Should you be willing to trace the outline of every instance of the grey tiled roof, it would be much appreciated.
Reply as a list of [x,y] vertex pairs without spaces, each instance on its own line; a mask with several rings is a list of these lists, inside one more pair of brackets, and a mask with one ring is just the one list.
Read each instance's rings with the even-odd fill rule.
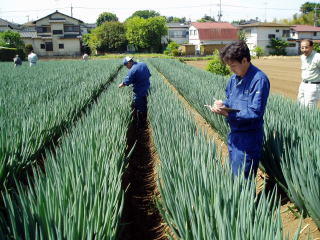
[[37,33],[35,32],[28,31],[26,32],[20,32],[20,36],[23,38],[36,38],[37,37]]

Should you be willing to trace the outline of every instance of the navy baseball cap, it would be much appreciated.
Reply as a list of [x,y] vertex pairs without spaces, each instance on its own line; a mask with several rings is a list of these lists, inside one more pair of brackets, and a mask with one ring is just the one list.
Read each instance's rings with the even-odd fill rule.
[[127,63],[133,59],[133,57],[132,57],[126,56],[123,60],[123,64],[125,65],[129,64]]

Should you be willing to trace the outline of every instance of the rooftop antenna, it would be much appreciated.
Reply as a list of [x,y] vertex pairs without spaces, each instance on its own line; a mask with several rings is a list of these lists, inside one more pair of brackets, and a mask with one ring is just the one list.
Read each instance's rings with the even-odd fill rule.
[[218,15],[218,22],[221,22],[222,13],[221,8],[221,0],[220,0],[219,9],[220,9]]
[[267,2],[264,2],[265,6],[265,22],[267,22]]

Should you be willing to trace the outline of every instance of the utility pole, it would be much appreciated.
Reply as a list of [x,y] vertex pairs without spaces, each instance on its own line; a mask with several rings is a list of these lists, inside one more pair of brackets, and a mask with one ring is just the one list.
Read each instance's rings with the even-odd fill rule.
[[71,17],[73,17],[73,11],[72,2],[71,5]]
[[317,15],[317,11],[319,8],[318,9],[316,4],[315,6],[314,11],[314,26],[317,26],[318,16]]
[[221,0],[220,0],[219,9],[220,9],[218,15],[218,22],[221,22],[222,13],[221,8]]
[[27,18],[27,22],[29,22],[29,15],[26,15]]

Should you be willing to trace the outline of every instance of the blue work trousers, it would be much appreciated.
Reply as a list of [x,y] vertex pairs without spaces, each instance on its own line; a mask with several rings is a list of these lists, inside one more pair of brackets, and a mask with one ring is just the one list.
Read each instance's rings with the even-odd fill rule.
[[263,130],[254,130],[256,131],[242,132],[231,132],[228,136],[229,163],[234,176],[238,176],[239,172],[243,170],[244,172],[245,178],[249,178],[249,173],[256,175],[259,163],[261,157],[263,138]]
[[146,111],[147,113],[147,96],[141,96],[143,97],[135,95],[133,97],[133,105],[135,109],[139,112],[145,113]]

